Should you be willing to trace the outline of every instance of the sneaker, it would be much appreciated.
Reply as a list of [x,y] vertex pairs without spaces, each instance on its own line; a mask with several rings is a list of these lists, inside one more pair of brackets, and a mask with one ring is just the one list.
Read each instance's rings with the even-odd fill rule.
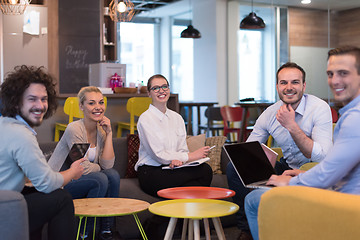
[[108,231],[102,231],[99,236],[99,239],[102,240],[111,240],[113,239],[113,235],[111,231],[107,230]]

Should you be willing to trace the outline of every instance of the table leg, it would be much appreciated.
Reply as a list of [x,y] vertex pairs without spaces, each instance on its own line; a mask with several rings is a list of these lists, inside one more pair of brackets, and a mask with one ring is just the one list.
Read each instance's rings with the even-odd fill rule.
[[186,234],[188,223],[189,222],[188,219],[184,219],[183,222],[183,226],[182,231],[181,240],[185,240],[186,238]]
[[198,130],[197,131],[197,135],[201,134],[200,133],[200,128],[199,127],[201,123],[201,118],[200,117],[201,113],[200,110],[201,112],[200,106],[197,106],[197,122],[198,122],[197,126]]
[[199,219],[195,219],[193,220],[194,224],[194,240],[200,240],[200,228]]
[[188,239],[191,240],[193,240],[194,236],[194,223],[192,219],[189,219]]
[[96,217],[94,217],[94,223],[93,236],[93,240],[95,240],[95,236],[96,226]]
[[174,232],[177,220],[177,218],[175,218],[171,217],[169,222],[166,232],[164,239],[165,240],[171,240]]
[[192,119],[192,108],[190,105],[188,108],[188,116],[187,135],[193,135]]
[[204,228],[205,232],[206,240],[210,240],[211,238],[209,224],[209,220],[206,218],[203,219],[204,223]]
[[81,224],[83,217],[84,216],[79,216],[79,223],[78,228],[77,235],[76,239],[79,239],[80,232]]
[[148,239],[144,230],[142,226],[141,222],[136,213],[133,213],[135,214],[131,214],[133,215],[138,227],[140,232],[143,239],[144,240],[148,240]]
[[217,216],[216,218],[212,218],[216,232],[219,240],[224,240],[226,239],[224,233],[221,223],[220,219]]
[[240,132],[240,136],[238,137],[239,141],[239,142],[243,142],[245,141],[244,137],[243,137],[246,131],[246,123],[247,119],[248,109],[247,107],[243,107],[243,111],[241,125]]

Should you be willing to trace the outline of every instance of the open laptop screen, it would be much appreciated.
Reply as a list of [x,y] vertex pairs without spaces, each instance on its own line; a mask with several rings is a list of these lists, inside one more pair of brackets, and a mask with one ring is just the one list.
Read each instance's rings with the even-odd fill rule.
[[248,142],[232,144],[223,146],[235,168],[240,176],[244,184],[247,185],[252,183],[269,179],[272,174],[275,174],[274,168],[273,168],[259,142]]

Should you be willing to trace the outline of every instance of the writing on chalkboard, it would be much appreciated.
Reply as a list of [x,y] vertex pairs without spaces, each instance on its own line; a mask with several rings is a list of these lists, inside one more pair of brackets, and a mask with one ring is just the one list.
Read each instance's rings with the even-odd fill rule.
[[88,50],[86,49],[76,49],[71,45],[67,45],[65,48],[66,59],[65,66],[66,69],[77,69],[88,68],[88,64],[87,63],[86,58],[88,54]]

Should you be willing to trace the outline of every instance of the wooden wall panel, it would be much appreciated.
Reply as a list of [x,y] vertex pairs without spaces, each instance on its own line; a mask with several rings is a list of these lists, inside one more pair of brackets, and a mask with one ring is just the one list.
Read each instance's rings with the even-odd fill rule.
[[353,45],[359,47],[360,47],[360,26],[359,28],[360,20],[360,8],[349,10],[339,12],[338,17],[338,33],[339,45]]
[[[289,46],[298,46],[321,47],[328,47],[328,15],[327,11],[321,10],[313,10],[297,8],[289,8]],[[331,13],[330,20],[330,34],[331,46],[335,46],[338,44],[337,31],[337,13]]]

